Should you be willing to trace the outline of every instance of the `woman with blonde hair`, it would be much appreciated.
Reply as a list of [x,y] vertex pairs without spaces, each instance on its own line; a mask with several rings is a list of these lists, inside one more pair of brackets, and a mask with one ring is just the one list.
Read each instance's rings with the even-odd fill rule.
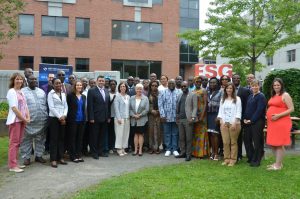
[[7,119],[6,125],[8,125],[9,131],[9,144],[8,159],[8,163],[9,171],[19,173],[24,171],[25,166],[18,166],[18,153],[21,142],[23,137],[26,124],[30,122],[30,116],[26,101],[24,94],[21,90],[23,86],[24,78],[20,73],[15,73],[10,77],[9,89],[7,93],[7,99],[9,106],[9,111]]

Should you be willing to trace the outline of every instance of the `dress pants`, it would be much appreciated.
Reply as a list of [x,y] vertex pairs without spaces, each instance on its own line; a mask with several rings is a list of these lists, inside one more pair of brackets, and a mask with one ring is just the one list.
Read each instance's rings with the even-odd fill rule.
[[65,125],[61,125],[58,118],[54,117],[49,117],[49,121],[50,139],[50,161],[57,161],[62,159],[63,158],[64,150],[64,142],[65,130],[66,126]]
[[251,162],[260,163],[263,152],[264,142],[264,134],[263,130],[265,125],[265,119],[261,118],[263,119],[260,119],[254,123],[249,125],[245,125],[244,132],[244,140],[247,156],[249,162]]
[[149,122],[148,120],[149,128],[149,148],[153,150],[158,150],[158,148],[161,142],[160,127],[161,125],[160,120],[160,116],[156,116],[156,117],[152,115],[149,115]]
[[82,153],[86,154],[87,152],[88,154],[89,149],[88,151],[89,140],[89,136],[91,129],[90,131],[91,127],[90,129],[90,123],[87,121],[85,125],[83,136],[82,145]]
[[115,133],[116,137],[115,142],[115,148],[120,149],[124,149],[128,147],[128,143],[130,127],[130,119],[122,119],[122,123],[120,125],[118,122],[116,118],[114,119]]
[[103,140],[104,132],[107,131],[107,122],[97,122],[93,123],[90,123],[90,129],[91,129],[89,137],[89,142],[90,150],[92,157],[98,157],[102,155],[104,151],[103,144]]
[[237,156],[238,148],[237,142],[241,127],[240,124],[237,124],[235,129],[233,130],[231,124],[225,124],[221,125],[221,131],[223,143],[224,153],[224,160],[225,162],[235,164],[237,160]]
[[241,126],[240,135],[239,133],[238,142],[238,149],[237,158],[243,159],[242,158],[242,153],[243,155],[242,149],[243,143],[244,129],[244,125],[242,122]]
[[84,126],[85,126],[83,121],[79,122],[75,122],[75,121],[73,122],[68,122],[69,130],[69,140],[70,146],[69,151],[70,159],[72,160],[80,158],[82,155],[81,151],[82,147],[82,143],[84,131]]
[[108,148],[109,150],[113,150],[115,147],[115,132],[114,121],[114,117],[112,117],[108,126],[109,126],[108,129],[109,129],[108,133],[109,131],[108,136]]
[[180,148],[181,154],[186,154],[187,156],[191,156],[192,148],[193,129],[194,126],[193,123],[188,122],[187,119],[180,119],[178,124],[179,134],[179,138]]
[[8,160],[8,166],[9,168],[13,168],[18,166],[18,162],[17,161],[19,148],[23,138],[25,126],[24,123],[20,122],[16,122],[9,125],[9,141]]

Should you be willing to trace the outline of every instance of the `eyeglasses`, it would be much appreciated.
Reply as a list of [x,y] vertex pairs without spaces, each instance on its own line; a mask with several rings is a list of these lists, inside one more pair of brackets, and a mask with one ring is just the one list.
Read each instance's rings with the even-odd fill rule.
[[57,76],[65,76],[65,74],[57,74]]
[[226,79],[222,79],[221,81],[225,80],[228,81],[230,80],[228,79],[224,78]]

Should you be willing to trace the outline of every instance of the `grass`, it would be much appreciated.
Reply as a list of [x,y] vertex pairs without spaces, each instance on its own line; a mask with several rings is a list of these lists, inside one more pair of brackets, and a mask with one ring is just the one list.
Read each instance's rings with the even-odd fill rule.
[[299,168],[300,156],[294,155],[288,155],[284,161],[284,169],[280,171],[266,171],[266,165],[271,163],[275,159],[271,158],[266,158],[260,167],[256,168],[249,167],[245,161],[243,161],[234,167],[221,166],[221,162],[202,160],[194,160],[189,163],[184,163],[170,166],[150,168],[141,170],[134,173],[126,174],[121,176],[106,180],[100,184],[81,191],[71,197],[81,199],[106,198],[114,198],[121,199],[125,198],[136,199],[157,198],[161,199],[166,198],[178,199],[189,198],[187,199],[196,198],[263,198],[300,198],[300,175]]
[[9,142],[8,137],[0,137],[0,166],[2,166],[6,164],[7,162],[8,145]]

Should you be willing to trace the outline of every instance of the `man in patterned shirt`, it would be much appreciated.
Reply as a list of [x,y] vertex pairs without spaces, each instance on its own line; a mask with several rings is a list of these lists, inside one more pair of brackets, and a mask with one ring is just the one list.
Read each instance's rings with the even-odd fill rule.
[[22,90],[25,96],[27,103],[31,119],[30,123],[26,125],[24,137],[20,147],[21,155],[24,160],[24,165],[30,165],[30,160],[33,143],[34,141],[35,151],[34,149],[35,155],[35,162],[45,163],[47,161],[42,158],[45,148],[45,132],[47,121],[47,113],[46,96],[45,92],[41,89],[37,87],[37,78],[32,75],[28,79],[28,87],[23,88]]
[[166,147],[166,151],[165,155],[166,157],[170,156],[172,151],[175,157],[179,155],[178,151],[178,128],[176,122],[176,102],[178,94],[178,93],[175,89],[175,80],[171,78],[168,82],[168,89],[165,90],[161,92],[158,98],[158,103],[161,120],[163,124],[164,134],[164,140]]

